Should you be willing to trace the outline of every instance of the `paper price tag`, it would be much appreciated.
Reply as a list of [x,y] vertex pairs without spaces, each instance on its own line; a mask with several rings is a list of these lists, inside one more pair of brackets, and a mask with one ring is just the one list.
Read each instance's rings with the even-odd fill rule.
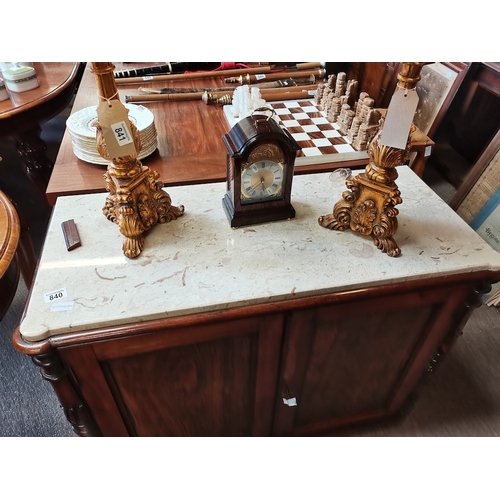
[[285,404],[289,406],[297,406],[296,398],[283,398],[284,405]]
[[117,141],[121,146],[132,143],[133,141],[128,125],[124,121],[111,125],[111,129],[113,132]]
[[109,158],[115,158],[137,154],[131,131],[127,108],[118,100],[102,101],[97,108],[98,121],[101,127],[108,152]]
[[151,75],[146,75],[148,76],[144,76],[142,77],[143,81],[145,81],[152,80],[153,78],[153,76]]
[[266,79],[266,75],[264,74],[256,74],[255,76],[256,80],[261,80]]
[[407,142],[411,126],[419,100],[418,96],[415,90],[411,90],[407,91],[403,89],[399,89],[394,94],[389,105],[380,138],[380,144],[385,146],[394,147],[400,149],[406,149]]
[[44,295],[44,299],[45,303],[50,303],[57,300],[65,297],[68,295],[67,292],[66,288],[62,288],[50,292],[46,292]]

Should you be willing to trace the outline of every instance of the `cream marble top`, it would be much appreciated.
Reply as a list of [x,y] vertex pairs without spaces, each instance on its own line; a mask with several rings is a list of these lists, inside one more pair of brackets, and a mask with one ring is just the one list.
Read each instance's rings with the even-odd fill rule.
[[[352,231],[340,232],[328,230],[317,224],[318,216],[328,214],[345,189],[345,182],[340,176],[327,174],[299,175],[294,177],[292,199],[297,214],[294,220],[231,229],[222,207],[225,183],[172,187],[167,189],[174,205],[185,205],[185,214],[177,220],[155,226],[147,236],[143,252],[135,259],[127,259],[122,252],[122,236],[117,227],[102,215],[106,194],[96,194],[62,197],[57,200],[25,317],[21,325],[21,333],[27,341],[39,340],[62,333],[225,309],[249,305],[466,272],[500,268],[500,256],[407,167],[399,167],[398,185],[404,202],[399,206],[398,229],[395,238],[403,253],[397,258],[387,256],[374,245],[371,238]],[[74,218],[83,245],[69,253],[66,249],[61,222]]]

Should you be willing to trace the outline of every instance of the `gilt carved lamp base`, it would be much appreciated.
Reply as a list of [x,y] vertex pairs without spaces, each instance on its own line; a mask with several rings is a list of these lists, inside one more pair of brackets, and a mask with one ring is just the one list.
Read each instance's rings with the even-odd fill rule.
[[126,237],[123,241],[123,251],[125,256],[131,258],[137,257],[143,249],[145,237],[144,233],[157,223],[164,223],[176,219],[184,213],[184,206],[172,206],[170,196],[163,189],[163,183],[158,180],[160,174],[140,164],[138,173],[131,179],[123,179],[117,178],[112,171],[112,165],[104,175],[106,183],[106,189],[110,193],[107,197],[103,212],[108,219],[118,225],[120,232]]
[[375,245],[390,256],[395,257],[400,255],[401,251],[393,238],[398,226],[397,220],[398,210],[395,205],[402,203],[399,191],[395,183],[387,185],[372,181],[364,173],[346,180],[346,186],[351,191],[344,191],[341,199],[334,206],[333,213],[319,217],[318,221],[321,226],[329,229],[342,231],[350,229],[366,236],[371,236]]
[[[395,94],[396,99],[391,101],[388,113],[393,109],[390,131],[391,138],[382,140],[385,118],[381,117],[379,130],[368,146],[370,161],[363,173],[346,180],[346,186],[351,191],[344,191],[341,199],[334,206],[333,213],[319,217],[318,222],[323,227],[342,231],[350,229],[366,236],[371,236],[376,246],[391,257],[398,257],[402,253],[393,238],[398,226],[397,220],[398,210],[394,206],[402,203],[401,194],[395,182],[398,176],[396,167],[404,164],[408,160],[412,134],[416,128],[411,122],[415,109],[410,103],[416,104],[414,95],[409,95],[410,90],[414,92],[420,77],[421,68],[428,63],[403,63],[401,71],[398,76],[398,86],[404,93]],[[404,125],[410,120],[409,134]],[[406,147],[400,149],[402,142],[403,146],[406,135]],[[408,101],[404,100],[409,96]]]
[[370,161],[363,172],[354,177],[346,178],[346,186],[350,191],[343,191],[342,198],[334,206],[333,213],[319,217],[318,221],[321,226],[329,229],[342,231],[350,229],[366,236],[371,236],[375,245],[390,257],[398,257],[402,252],[393,238],[398,228],[397,217],[399,211],[395,206],[402,203],[401,194],[395,182],[398,176],[396,167],[404,164],[408,157],[411,140],[409,135],[405,149],[399,149],[382,145],[380,140],[384,122],[382,117],[379,130],[369,145],[368,150]]

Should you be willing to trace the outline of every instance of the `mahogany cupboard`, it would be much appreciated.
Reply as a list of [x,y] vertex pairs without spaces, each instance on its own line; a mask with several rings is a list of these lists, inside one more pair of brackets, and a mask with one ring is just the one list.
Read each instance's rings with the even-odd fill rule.
[[[343,188],[341,180],[331,181],[328,174],[301,175],[294,180],[293,197],[297,219],[231,230],[221,207],[224,183],[170,188],[171,199],[185,202],[186,213],[176,221],[156,227],[147,237],[145,249],[138,259],[130,260],[122,256],[119,231],[98,212],[103,196],[98,194],[58,198],[34,286],[14,344],[41,366],[42,375],[51,382],[70,421],[79,435],[128,436],[217,436],[306,435],[327,434],[339,426],[397,413],[437,354],[446,352],[491,283],[500,280],[500,257],[407,167],[400,167],[398,182],[403,198],[396,237],[403,251],[399,258],[390,258],[359,234],[332,232],[318,225],[316,217],[330,210]],[[67,253],[59,226],[69,213],[75,218],[83,246]]]
[[[339,426],[397,413],[436,354],[446,350],[480,299],[478,284],[485,291],[490,277],[486,274],[482,277],[460,276],[442,283],[424,283],[405,292],[398,286],[369,292],[362,291],[342,297],[333,295],[316,298],[317,305],[289,311],[295,304],[275,304],[287,312],[245,315],[250,311],[237,311],[244,317],[219,321],[207,315],[203,324],[168,328],[168,322],[133,326],[112,332],[89,332],[78,339],[68,335],[57,339],[54,352],[33,357],[46,377],[53,383],[70,421],[80,435],[133,436],[247,436],[324,434]],[[296,398],[297,406],[289,406],[282,400]]]

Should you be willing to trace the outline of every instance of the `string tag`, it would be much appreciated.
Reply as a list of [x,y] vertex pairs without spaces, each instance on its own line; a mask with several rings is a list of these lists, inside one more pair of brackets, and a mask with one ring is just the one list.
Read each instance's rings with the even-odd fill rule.
[[415,89],[410,90],[402,89],[398,89],[393,95],[389,105],[380,138],[380,144],[384,146],[394,147],[402,150],[406,149],[407,142],[410,130],[419,100],[418,95]]
[[113,99],[100,102],[97,108],[97,117],[102,130],[108,152],[109,158],[116,158],[125,156],[136,155],[137,153],[133,140],[128,117],[128,109],[118,100]]

